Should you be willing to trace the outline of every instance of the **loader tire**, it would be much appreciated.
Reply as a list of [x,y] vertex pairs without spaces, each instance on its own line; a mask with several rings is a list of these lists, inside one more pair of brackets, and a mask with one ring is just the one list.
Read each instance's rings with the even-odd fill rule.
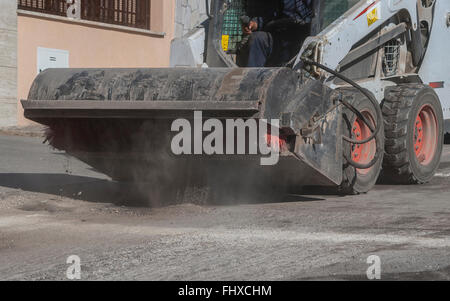
[[[343,150],[345,154],[343,162],[343,182],[340,187],[340,191],[345,194],[359,194],[368,192],[374,187],[378,179],[382,167],[384,143],[384,130],[381,128],[375,139],[365,144],[359,145],[355,145],[343,140]],[[353,105],[371,123],[374,128],[377,126],[377,111],[380,107],[374,107],[364,94],[357,89],[353,88],[342,88],[337,90],[346,101]],[[364,140],[370,137],[372,133],[369,127],[348,108],[343,107],[343,134],[350,138],[358,140]],[[367,164],[371,162],[378,155],[378,159],[374,165],[367,169],[356,169],[347,159],[351,158],[354,162],[362,164]],[[383,127],[383,123],[379,126]]]
[[439,165],[443,148],[444,129],[443,124],[443,113],[439,98],[432,88],[422,84],[403,84],[388,89],[382,106],[385,128],[385,153],[382,174],[379,181],[388,184],[422,184],[428,182],[434,175]]

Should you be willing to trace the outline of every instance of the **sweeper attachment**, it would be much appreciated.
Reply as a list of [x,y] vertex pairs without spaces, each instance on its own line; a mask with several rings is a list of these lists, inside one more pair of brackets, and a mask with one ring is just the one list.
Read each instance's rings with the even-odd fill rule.
[[[383,130],[378,130],[377,137],[364,144],[343,143],[343,136],[364,142],[372,136],[374,129],[383,125],[377,124],[379,107],[374,105],[360,92],[353,88],[331,90],[316,80],[304,79],[290,68],[180,68],[176,69],[53,69],[42,72],[36,79],[30,91],[29,100],[23,102],[26,117],[49,126],[48,139],[52,146],[63,150],[116,179],[153,183],[157,182],[158,188],[165,186],[184,189],[188,186],[208,186],[210,181],[224,185],[228,182],[265,183],[264,177],[271,179],[270,184],[297,187],[308,185],[340,186],[348,192],[366,192],[374,185],[379,173],[382,159]],[[237,149],[210,154],[189,152],[179,155],[174,154],[172,146],[174,137],[173,125],[176,120],[185,119],[193,125],[189,137],[195,137],[195,111],[202,114],[201,128],[202,144],[208,133],[203,131],[205,121],[213,118],[224,123],[223,129],[229,129],[227,122],[235,120],[232,139]],[[239,136],[239,121],[266,121],[278,120],[279,124],[275,131],[271,126],[266,126],[266,133],[257,136],[266,139],[263,144],[273,147],[274,142],[281,158],[270,164],[262,164],[265,154],[250,152],[252,123],[246,123],[245,151],[238,152]],[[229,134],[223,133],[224,146],[230,145]],[[354,168],[348,161],[360,164],[363,169]],[[194,150],[195,146],[193,140],[188,149]]]

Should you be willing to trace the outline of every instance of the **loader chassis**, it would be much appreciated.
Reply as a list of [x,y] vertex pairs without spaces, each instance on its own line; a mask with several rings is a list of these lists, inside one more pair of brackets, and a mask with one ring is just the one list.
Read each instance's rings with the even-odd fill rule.
[[[309,29],[311,35],[305,40],[297,57],[286,66],[268,66],[264,68],[244,68],[237,65],[235,50],[242,37],[238,18],[244,14],[255,16],[264,12],[271,1],[218,0],[212,1],[206,60],[209,68],[126,69],[49,69],[38,75],[32,86],[27,100],[22,101],[26,117],[49,127],[48,140],[52,146],[66,151],[116,179],[149,182],[151,187],[164,187],[177,195],[186,191],[188,186],[204,185],[216,192],[240,184],[249,189],[291,187],[297,188],[308,185],[339,187],[345,193],[367,192],[375,185],[383,165],[383,178],[403,183],[420,183],[428,181],[437,169],[441,155],[444,126],[443,117],[450,119],[450,102],[448,82],[449,61],[439,57],[449,45],[448,15],[450,8],[450,1],[402,0],[398,1],[378,0],[313,0],[315,15]],[[282,151],[280,163],[276,167],[262,168],[252,156],[237,157],[203,156],[179,157],[170,152],[171,122],[179,118],[193,119],[194,111],[202,111],[204,118],[233,119],[278,119],[280,123],[280,139],[287,147]],[[336,70],[338,77],[324,71],[327,67]],[[270,183],[264,186],[263,177]]]

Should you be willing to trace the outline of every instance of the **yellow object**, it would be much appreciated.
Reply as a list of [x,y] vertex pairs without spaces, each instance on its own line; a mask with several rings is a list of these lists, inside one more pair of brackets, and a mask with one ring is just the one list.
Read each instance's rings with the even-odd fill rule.
[[222,47],[223,51],[226,51],[224,52],[228,51],[229,43],[229,35],[222,35]]
[[380,19],[379,10],[378,6],[377,8],[376,6],[374,9],[367,14],[368,26],[370,26],[378,20]]

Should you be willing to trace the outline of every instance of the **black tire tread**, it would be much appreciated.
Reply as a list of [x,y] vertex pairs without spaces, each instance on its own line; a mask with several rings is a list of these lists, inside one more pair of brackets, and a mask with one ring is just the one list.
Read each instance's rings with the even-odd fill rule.
[[409,120],[416,116],[410,116],[411,112],[411,108],[416,97],[424,88],[424,84],[405,84],[393,87],[387,92],[382,106],[382,110],[384,119],[385,137],[385,151],[382,176],[384,181],[401,184],[424,184],[420,180],[415,177],[411,167],[410,160],[407,149],[407,128]]

